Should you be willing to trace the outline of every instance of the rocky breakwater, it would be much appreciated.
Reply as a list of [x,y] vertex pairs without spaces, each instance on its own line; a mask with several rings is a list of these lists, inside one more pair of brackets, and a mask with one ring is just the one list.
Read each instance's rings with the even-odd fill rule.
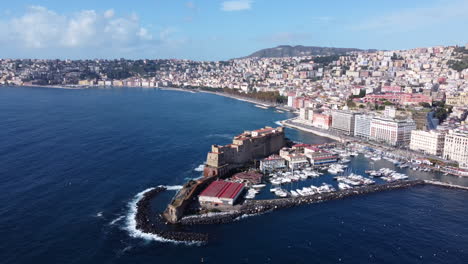
[[425,183],[429,185],[432,185],[445,188],[454,189],[468,190],[468,187],[466,186],[457,185],[443,182],[437,181],[425,180]]
[[208,234],[186,232],[182,232],[170,230],[164,230],[168,229],[160,214],[151,211],[151,201],[155,196],[167,189],[164,187],[157,187],[145,193],[141,199],[137,203],[137,211],[135,217],[136,225],[136,229],[148,234],[152,234],[157,235],[165,239],[176,241],[197,242],[206,242],[208,239]]
[[344,190],[330,193],[317,194],[308,196],[289,198],[285,198],[265,200],[254,200],[248,201],[242,206],[240,210],[224,214],[214,214],[210,216],[186,217],[181,220],[180,223],[188,225],[207,224],[216,224],[232,222],[243,215],[251,215],[260,214],[271,211],[286,208],[331,200],[342,199],[348,197],[396,189],[407,188],[419,185],[423,185],[426,183],[421,180],[413,180],[411,181],[407,181],[395,182],[383,184],[367,186],[348,190]]

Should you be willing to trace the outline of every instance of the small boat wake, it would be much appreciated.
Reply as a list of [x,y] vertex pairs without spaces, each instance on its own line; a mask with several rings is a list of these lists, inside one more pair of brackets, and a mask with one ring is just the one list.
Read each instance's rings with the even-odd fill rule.
[[103,216],[103,215],[102,211],[99,212],[94,215],[94,217],[98,218],[102,218]]
[[114,225],[121,221],[121,220],[125,218],[125,215],[122,215],[118,217],[110,222],[109,225]]
[[[201,245],[201,242],[193,241],[180,241],[169,239],[164,238],[156,234],[146,233],[142,231],[137,229],[137,224],[136,217],[138,209],[137,203],[145,196],[145,194],[155,189],[154,187],[145,190],[137,194],[128,204],[128,212],[126,216],[122,216],[122,218],[125,217],[125,223],[123,229],[127,231],[130,236],[134,238],[144,239],[144,240],[161,242],[178,244],[193,245]],[[183,186],[168,186],[167,190],[171,189],[172,190],[178,190]],[[122,220],[118,218],[113,221],[115,223]],[[166,187],[167,186],[161,186]]]

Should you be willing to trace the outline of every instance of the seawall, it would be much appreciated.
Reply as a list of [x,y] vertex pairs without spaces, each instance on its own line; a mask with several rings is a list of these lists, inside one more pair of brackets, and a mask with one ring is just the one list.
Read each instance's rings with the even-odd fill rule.
[[406,181],[389,183],[369,186],[347,190],[338,191],[333,193],[317,194],[309,196],[299,197],[264,200],[254,200],[248,201],[237,211],[233,211],[228,214],[214,214],[210,216],[190,217],[182,218],[178,223],[186,225],[209,224],[218,224],[231,222],[243,215],[252,215],[259,214],[275,210],[309,204],[345,198],[360,195],[390,190],[406,188],[427,184],[422,180],[413,180],[411,181]]
[[438,181],[425,180],[424,182],[427,184],[437,186],[446,188],[455,189],[468,190],[468,188],[467,186],[463,186],[451,184]]

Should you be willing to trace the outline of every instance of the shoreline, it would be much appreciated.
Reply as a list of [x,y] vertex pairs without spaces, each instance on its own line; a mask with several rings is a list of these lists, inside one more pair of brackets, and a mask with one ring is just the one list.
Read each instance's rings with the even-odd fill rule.
[[193,93],[203,93],[216,95],[233,99],[240,101],[247,102],[252,104],[264,106],[270,108],[274,108],[281,107],[281,110],[286,111],[290,111],[282,107],[285,106],[280,104],[269,102],[257,101],[253,99],[246,97],[240,97],[225,93],[221,92],[208,91],[200,89],[192,89],[173,87],[154,87],[132,86],[99,86],[95,85],[89,86],[82,86],[78,85],[74,86],[56,85],[0,85],[0,87],[16,87],[39,88],[64,89],[71,90],[79,90],[95,88],[130,88],[153,89],[157,89],[171,91],[175,91]]
[[9,87],[13,88],[17,87],[36,88],[43,88],[58,89],[75,90],[79,90],[88,89],[92,87],[80,86],[74,86],[56,85],[0,85],[0,87]]

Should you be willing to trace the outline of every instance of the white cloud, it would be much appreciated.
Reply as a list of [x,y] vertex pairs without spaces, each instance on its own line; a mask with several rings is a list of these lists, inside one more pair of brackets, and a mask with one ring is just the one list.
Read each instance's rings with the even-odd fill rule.
[[247,10],[251,9],[252,0],[233,0],[231,1],[224,1],[222,4],[221,9],[224,11],[236,11]]
[[96,12],[92,10],[87,10],[79,13],[73,18],[69,20],[64,32],[64,36],[62,40],[62,44],[69,47],[77,47],[93,41],[93,39],[96,35],[98,28],[98,16]]
[[131,52],[157,48],[164,44],[163,42],[173,40],[173,30],[161,29],[161,31],[152,32],[146,27],[142,25],[138,16],[134,13],[127,16],[116,16],[114,10],[110,9],[102,13],[94,10],[84,10],[71,14],[60,14],[41,6],[29,6],[23,14],[0,19],[0,57],[21,57],[32,54],[36,57],[53,56],[57,57],[71,55],[83,57],[98,57],[109,56],[120,57],[124,55],[131,57],[141,55],[131,54],[120,54],[120,52]]
[[115,13],[114,9],[108,9],[110,10],[106,10],[104,13],[104,17],[106,18],[110,18],[114,17]]
[[59,40],[65,29],[66,18],[58,14],[43,7],[37,6],[30,6],[28,9],[26,14],[20,17],[11,19],[11,20],[3,23],[6,30],[1,32],[0,33],[6,35],[1,37],[5,41],[10,40],[22,42],[21,43],[17,43],[25,46],[29,48],[40,48],[45,47],[51,44],[51,40]]

